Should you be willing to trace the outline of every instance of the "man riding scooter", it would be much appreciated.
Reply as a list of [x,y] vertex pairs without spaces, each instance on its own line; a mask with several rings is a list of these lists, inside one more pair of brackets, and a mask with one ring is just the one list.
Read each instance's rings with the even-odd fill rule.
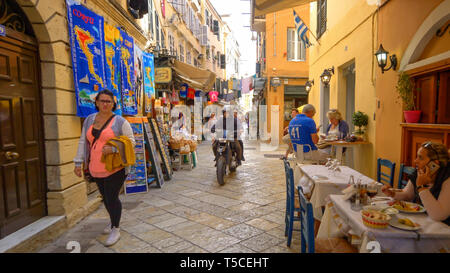
[[[237,117],[237,109],[234,116],[230,115],[230,111],[229,107],[225,106],[222,111],[223,116],[218,118],[217,122],[215,124],[211,129],[211,133],[216,134],[216,138],[213,137],[213,143],[212,147],[216,161],[217,159],[217,147],[219,142],[218,139],[221,136],[229,140],[234,140],[234,146],[236,150],[237,157],[237,161],[238,165],[241,165],[241,161],[244,160],[243,155],[243,143],[239,135],[243,132],[241,121]],[[226,129],[231,128],[233,129]]]

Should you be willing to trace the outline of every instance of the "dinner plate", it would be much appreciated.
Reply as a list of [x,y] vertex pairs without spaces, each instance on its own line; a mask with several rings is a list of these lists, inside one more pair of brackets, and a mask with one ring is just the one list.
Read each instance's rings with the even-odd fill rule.
[[398,221],[398,217],[397,217],[394,215],[389,222],[389,225],[396,228],[409,231],[416,231],[420,229],[421,229],[421,227],[420,225],[416,227],[412,227],[404,224],[399,223]]
[[372,204],[363,207],[364,210],[376,210],[384,213],[390,215],[394,215],[399,213],[400,212],[396,209],[391,207],[386,204]]
[[419,207],[419,210],[417,211],[412,211],[406,210],[396,207],[395,207],[392,205],[390,206],[398,210],[403,213],[416,214],[418,214],[426,212],[426,209],[422,206],[416,203],[409,202],[405,201],[402,201],[410,205],[417,206]]

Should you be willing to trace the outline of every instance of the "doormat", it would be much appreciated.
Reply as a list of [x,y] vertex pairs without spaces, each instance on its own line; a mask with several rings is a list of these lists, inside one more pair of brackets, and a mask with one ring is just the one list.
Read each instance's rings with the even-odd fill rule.
[[282,154],[264,154],[264,157],[269,158],[281,158],[285,156]]

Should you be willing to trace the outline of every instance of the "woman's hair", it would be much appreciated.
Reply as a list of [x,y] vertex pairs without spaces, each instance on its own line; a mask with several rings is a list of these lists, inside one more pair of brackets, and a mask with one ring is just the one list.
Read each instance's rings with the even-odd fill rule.
[[[96,95],[95,101],[98,101],[100,97],[101,94],[110,96],[114,104],[112,111],[115,111],[117,108],[117,104],[115,100],[114,94],[110,90],[106,89],[105,89],[101,91]],[[95,107],[98,112],[99,110],[99,109],[96,104]]]
[[437,160],[439,161],[441,166],[446,166],[450,160],[450,155],[449,151],[446,146],[440,143],[436,143],[429,141],[422,143],[421,147],[425,149],[427,153],[427,156],[432,160]]
[[340,112],[336,109],[330,109],[327,113],[327,115],[328,119],[332,119],[333,118],[340,121],[341,119],[342,121],[342,116]]

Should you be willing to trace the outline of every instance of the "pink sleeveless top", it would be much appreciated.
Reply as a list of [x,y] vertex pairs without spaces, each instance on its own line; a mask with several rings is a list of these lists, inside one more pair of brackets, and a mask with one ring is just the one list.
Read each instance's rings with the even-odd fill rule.
[[92,176],[98,178],[104,178],[109,176],[116,172],[122,169],[113,170],[112,172],[107,171],[103,162],[101,162],[102,152],[103,146],[107,143],[110,138],[116,137],[111,127],[114,122],[115,116],[110,122],[106,128],[102,131],[100,136],[95,143],[93,147],[92,144],[94,137],[92,133],[93,125],[90,126],[87,133],[87,139],[91,145],[90,153],[90,157],[89,170]]

